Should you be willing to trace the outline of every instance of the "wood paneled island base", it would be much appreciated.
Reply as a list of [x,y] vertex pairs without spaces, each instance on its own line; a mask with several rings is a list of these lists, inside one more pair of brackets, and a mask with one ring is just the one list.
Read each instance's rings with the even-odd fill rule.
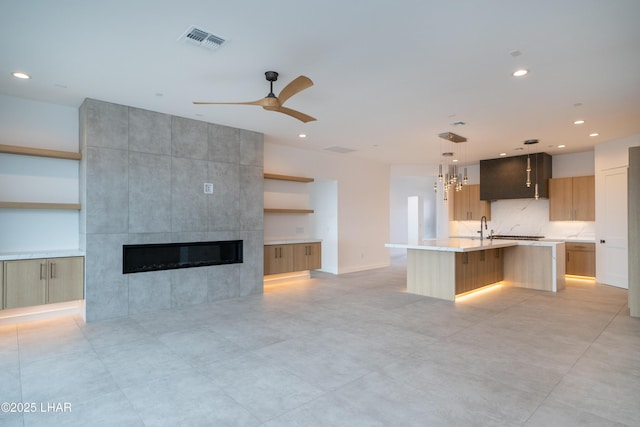
[[563,242],[516,241],[485,241],[466,239],[424,240],[421,244],[387,244],[386,247],[401,248],[407,249],[407,292],[453,301],[455,296],[499,281],[512,286],[555,292],[565,287],[565,247]]

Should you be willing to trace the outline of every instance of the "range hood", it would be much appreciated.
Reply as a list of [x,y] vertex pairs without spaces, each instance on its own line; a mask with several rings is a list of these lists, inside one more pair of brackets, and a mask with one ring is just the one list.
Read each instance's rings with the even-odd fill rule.
[[[552,156],[546,153],[536,153],[534,154],[500,158],[480,161],[480,200],[520,199],[525,198],[535,198],[535,183],[538,183],[540,198],[548,198],[548,181],[552,176]],[[530,156],[531,172],[531,187],[526,186],[527,175],[526,171],[528,155]]]

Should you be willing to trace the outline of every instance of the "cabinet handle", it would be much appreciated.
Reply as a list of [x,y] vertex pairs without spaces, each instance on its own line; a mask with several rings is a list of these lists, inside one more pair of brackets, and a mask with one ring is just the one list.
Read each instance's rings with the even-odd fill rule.
[[570,252],[567,252],[566,257],[566,261],[569,262],[570,260]]
[[463,256],[463,264],[468,264],[468,253],[464,253]]
[[51,279],[55,278],[55,264],[53,261],[50,265],[50,277]]
[[40,280],[46,280],[46,264],[40,263]]

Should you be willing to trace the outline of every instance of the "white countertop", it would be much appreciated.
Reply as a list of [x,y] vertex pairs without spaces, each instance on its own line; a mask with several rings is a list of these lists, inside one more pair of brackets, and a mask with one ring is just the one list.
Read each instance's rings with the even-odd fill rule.
[[417,243],[387,243],[384,247],[395,248],[437,251],[454,252],[466,252],[489,249],[516,246],[545,246],[554,247],[560,244],[564,244],[564,242],[552,241],[524,241],[488,239],[481,240],[477,239],[453,238],[441,239],[424,240]]
[[276,245],[289,244],[312,243],[318,243],[322,242],[322,239],[304,238],[300,238],[302,239],[290,239],[270,240],[266,240],[264,241],[264,245]]
[[59,258],[64,257],[83,256],[86,254],[82,251],[78,250],[49,250],[51,251],[29,252],[1,253],[0,254],[0,261],[11,260],[33,259],[46,258]]
[[567,243],[595,243],[595,238],[591,238],[563,237],[558,237],[556,238],[552,237],[541,239],[544,241],[559,241]]

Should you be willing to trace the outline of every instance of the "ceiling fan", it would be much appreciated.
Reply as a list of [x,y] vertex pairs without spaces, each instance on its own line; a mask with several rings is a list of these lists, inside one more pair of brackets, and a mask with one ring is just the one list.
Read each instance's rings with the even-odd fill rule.
[[273,82],[277,81],[278,73],[274,71],[267,71],[265,74],[266,78],[270,83],[270,92],[266,97],[256,101],[246,102],[193,102],[193,104],[213,104],[236,105],[256,105],[261,106],[266,110],[279,112],[295,118],[305,123],[316,120],[315,118],[295,110],[284,107],[282,106],[289,98],[305,89],[310,87],[314,84],[307,76],[299,76],[283,88],[278,97],[273,94]]

